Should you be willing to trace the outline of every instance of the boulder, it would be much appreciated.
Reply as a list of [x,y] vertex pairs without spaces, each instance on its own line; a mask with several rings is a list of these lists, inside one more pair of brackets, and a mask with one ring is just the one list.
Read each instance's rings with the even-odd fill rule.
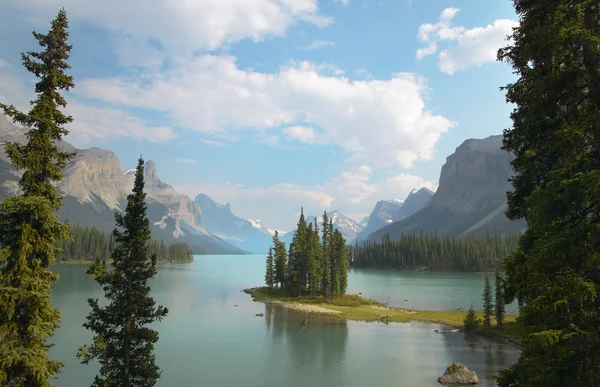
[[479,381],[476,372],[470,370],[459,363],[453,362],[453,365],[448,366],[444,374],[438,379],[438,383],[446,385],[465,385],[478,384]]

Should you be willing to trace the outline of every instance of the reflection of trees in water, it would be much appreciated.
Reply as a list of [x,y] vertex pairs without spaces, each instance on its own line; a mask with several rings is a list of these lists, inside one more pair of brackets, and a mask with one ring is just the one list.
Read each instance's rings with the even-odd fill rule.
[[265,308],[265,318],[267,329],[271,329],[273,339],[277,341],[284,335],[291,354],[289,375],[291,386],[303,386],[307,385],[316,386],[339,386],[343,385],[342,377],[345,360],[348,337],[348,330],[346,321],[328,319],[321,316],[314,316],[267,304]]
[[513,363],[518,356],[518,351],[511,346],[499,344],[497,341],[488,339],[476,334],[471,333],[457,334],[447,333],[449,334],[442,334],[445,347],[449,350],[452,356],[460,363],[477,372],[480,382],[479,386],[491,387],[496,386],[495,378],[500,370]]

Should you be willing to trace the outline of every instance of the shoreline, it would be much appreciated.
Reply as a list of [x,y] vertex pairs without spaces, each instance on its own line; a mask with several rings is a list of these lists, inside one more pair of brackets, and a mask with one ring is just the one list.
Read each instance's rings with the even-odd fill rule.
[[[350,294],[327,301],[320,297],[311,298],[307,297],[291,297],[285,294],[279,289],[272,289],[272,293],[268,294],[268,289],[264,287],[243,289],[243,292],[251,296],[253,301],[268,304],[276,304],[289,309],[345,320],[356,321],[391,323],[405,323],[416,321],[439,324],[458,329],[463,329],[463,321],[466,311],[451,310],[447,311],[431,311],[389,307],[379,302],[366,299],[358,295]],[[494,326],[487,328],[480,327],[475,333],[482,336],[504,340],[510,345],[521,348],[522,329],[515,322],[516,315],[505,315],[506,320],[501,330]],[[477,312],[478,317],[482,316],[482,312]]]

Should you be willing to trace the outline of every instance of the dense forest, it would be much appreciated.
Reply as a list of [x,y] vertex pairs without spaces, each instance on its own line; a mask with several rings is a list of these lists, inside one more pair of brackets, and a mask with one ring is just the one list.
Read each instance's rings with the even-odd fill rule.
[[469,237],[453,239],[447,236],[443,237],[425,232],[403,234],[399,240],[393,241],[387,234],[381,242],[366,241],[363,245],[349,246],[348,251],[351,267],[360,268],[386,268],[415,270],[424,267],[430,270],[467,271],[492,271],[500,264],[502,259],[516,249],[519,236],[514,234],[503,236],[497,233],[479,236],[473,235]]
[[[56,255],[56,261],[63,262],[92,261],[99,257],[103,260],[109,259],[115,245],[115,238],[112,234],[108,234],[95,228],[83,228],[78,225],[71,227],[71,236],[72,240],[62,240],[56,244],[59,250]],[[159,262],[191,262],[193,259],[191,250],[187,244],[179,242],[169,244],[165,244],[162,240],[152,240],[149,244],[149,254],[156,254]]]
[[307,295],[314,297],[318,295],[327,298],[340,296],[346,293],[347,285],[348,258],[345,240],[339,230],[334,229],[332,221],[325,212],[323,218],[322,240],[319,231],[319,227],[316,218],[314,224],[306,222],[302,208],[298,224],[288,251],[284,242],[280,241],[277,231],[273,239],[273,247],[269,249],[269,253],[267,257],[265,279],[266,285],[270,288],[278,285],[292,294],[298,296]]

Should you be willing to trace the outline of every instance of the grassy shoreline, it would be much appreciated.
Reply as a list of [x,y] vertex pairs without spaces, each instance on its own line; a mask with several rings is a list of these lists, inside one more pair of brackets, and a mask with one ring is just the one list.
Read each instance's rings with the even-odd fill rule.
[[[430,311],[399,308],[390,308],[381,303],[352,294],[348,294],[334,299],[326,300],[322,297],[293,297],[277,288],[273,289],[270,294],[267,287],[259,287],[244,290],[255,302],[276,303],[294,309],[306,311],[313,314],[326,315],[336,318],[350,320],[372,322],[377,321],[386,323],[393,322],[404,323],[414,321],[418,321],[443,324],[460,329],[463,328],[463,320],[467,311],[452,310],[448,311]],[[520,346],[520,341],[523,335],[523,330],[515,321],[517,315],[506,315],[505,323],[500,330],[493,324],[491,328],[479,328],[475,333],[485,336],[504,339],[508,341],[513,345]],[[478,311],[477,315],[481,318],[484,314]]]

